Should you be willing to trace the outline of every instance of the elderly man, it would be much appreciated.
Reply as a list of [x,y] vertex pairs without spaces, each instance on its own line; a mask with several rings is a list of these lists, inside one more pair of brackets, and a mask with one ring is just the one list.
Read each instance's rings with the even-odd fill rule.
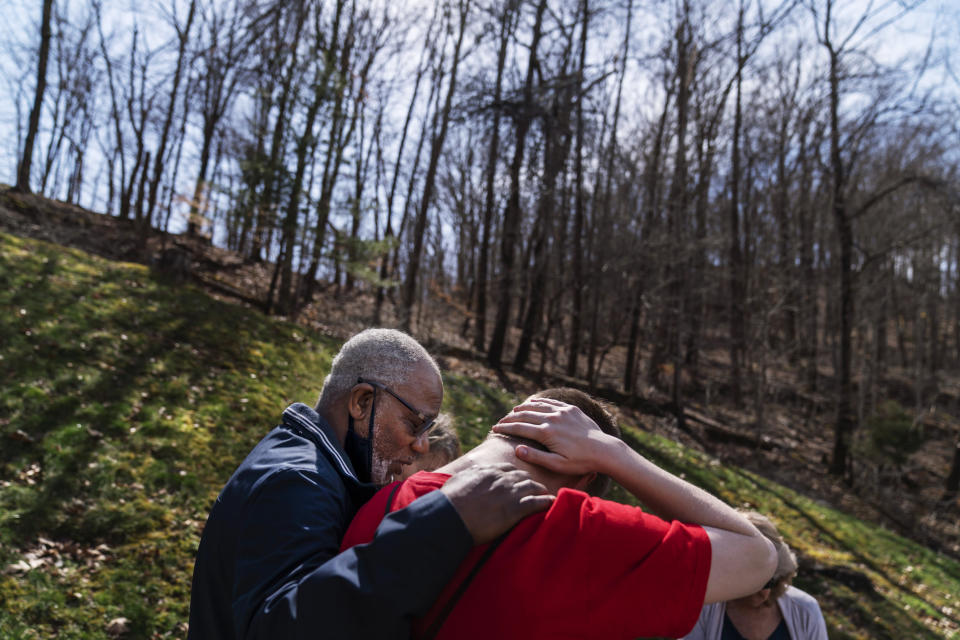
[[[477,465],[503,462],[525,469],[558,495],[549,511],[529,517],[489,546],[478,547],[469,555],[428,613],[414,621],[413,638],[463,640],[486,638],[631,638],[657,636],[677,637],[691,630],[703,604],[751,593],[770,578],[777,563],[772,544],[742,515],[707,493],[653,465],[620,440],[614,419],[599,403],[580,391],[554,388],[536,396],[507,416],[478,447],[434,473],[419,473],[397,485],[383,488],[357,515],[344,538],[343,548],[371,540],[385,514],[431,494]],[[602,492],[611,477],[668,521],[636,508],[592,497]],[[582,411],[597,424],[557,419],[559,414],[579,415]]]
[[554,497],[525,473],[484,466],[388,517],[372,542],[339,554],[341,537],[358,508],[383,484],[403,470],[426,446],[426,434],[440,408],[443,390],[437,365],[419,343],[399,331],[372,328],[349,339],[335,358],[315,409],[299,403],[285,409],[280,425],[263,438],[232,475],[213,506],[199,546],[192,585],[189,637],[194,638],[408,637],[410,616],[424,613],[474,545],[489,542],[529,513],[547,508]]

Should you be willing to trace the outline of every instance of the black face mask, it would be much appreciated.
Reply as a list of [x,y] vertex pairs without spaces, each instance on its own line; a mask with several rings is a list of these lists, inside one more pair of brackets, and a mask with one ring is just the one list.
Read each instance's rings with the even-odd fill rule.
[[348,430],[345,438],[344,449],[354,467],[361,482],[367,483],[371,482],[374,429],[374,421],[376,405],[376,388],[374,390],[367,437],[362,437],[356,432],[352,415],[348,416]]

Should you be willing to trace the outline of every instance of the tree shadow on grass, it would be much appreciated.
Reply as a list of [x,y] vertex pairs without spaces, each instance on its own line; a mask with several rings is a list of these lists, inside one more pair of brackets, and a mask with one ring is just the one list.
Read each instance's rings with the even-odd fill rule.
[[[883,578],[892,589],[924,603],[936,615],[947,619],[956,624],[960,622],[956,617],[945,614],[921,593],[901,583],[899,574],[892,576],[889,569],[864,552],[867,535],[858,540],[846,538],[827,526],[795,500],[766,480],[753,476],[736,467],[727,467],[728,471],[738,476],[758,489],[772,496],[802,519],[821,536],[835,547],[848,553],[859,563]],[[902,631],[907,623],[914,623],[918,633],[926,634],[918,637],[939,637],[901,610],[900,605],[882,596],[879,592],[857,593],[851,590],[852,596],[847,599],[843,610],[855,613],[862,624],[872,628],[877,626],[876,618],[888,623],[895,617],[900,619],[891,628]],[[882,530],[876,529],[869,535],[884,537],[890,544],[902,544],[901,539],[896,539]],[[838,581],[830,580],[836,589]],[[858,526],[864,526],[857,521]]]
[[[40,470],[34,475],[30,500],[11,527],[16,542],[24,545],[38,534],[67,535],[79,541],[117,538],[131,533],[129,520],[139,515],[118,510],[92,514],[90,504],[78,505],[77,498],[91,492],[82,485],[96,474],[87,471],[104,443],[121,443],[127,434],[124,426],[131,407],[129,402],[154,359],[162,358],[168,344],[166,339],[142,339],[120,350],[107,343],[96,345],[91,332],[132,325],[139,310],[133,305],[107,312],[88,303],[101,287],[120,284],[125,275],[119,271],[106,271],[101,279],[83,280],[73,286],[50,286],[51,276],[58,275],[56,253],[47,257],[41,279],[14,293],[12,303],[24,309],[35,325],[29,336],[5,350],[5,359],[18,364],[6,375],[30,384],[39,379],[50,389],[47,398],[33,392],[32,398],[23,399],[18,413],[4,429],[17,435],[18,439],[4,438],[16,446],[3,447],[0,460],[8,470],[33,465]],[[42,310],[54,306],[57,310],[55,318],[42,318]],[[97,375],[94,363],[99,362],[110,368]],[[139,528],[150,525],[149,518]],[[79,372],[74,378],[69,371]]]
[[[830,600],[832,610],[838,611],[861,632],[866,631],[871,638],[936,638],[941,636],[922,624],[915,615],[902,609],[902,604],[874,590],[862,592],[852,588],[839,577],[826,577],[818,574],[798,581],[800,587],[808,587],[813,594]],[[957,619],[946,615],[921,594],[899,583],[899,575],[891,576],[889,570],[863,552],[863,541],[848,540],[829,528],[806,508],[770,482],[757,478],[735,467],[721,467],[756,491],[756,502],[763,503],[762,494],[768,495],[798,516],[834,547],[847,552],[859,562],[882,577],[905,596],[917,599],[930,609],[930,613],[955,623]],[[659,466],[716,494],[724,483],[723,476],[699,455],[696,460],[681,460],[644,442],[631,428],[626,428],[623,438],[630,446]],[[890,533],[883,537],[891,544],[898,544],[902,541]],[[773,515],[782,518],[788,515],[787,511],[774,510]],[[872,531],[871,536],[884,535],[883,531]],[[945,573],[953,575],[946,566],[941,566]]]
[[[180,445],[177,432],[153,416],[151,439],[132,443],[128,428],[144,401],[143,388],[153,387],[155,396],[168,407],[186,403],[183,391],[173,391],[160,371],[206,373],[211,366],[230,366],[245,359],[241,328],[247,315],[191,290],[154,287],[143,271],[132,272],[129,266],[70,261],[59,247],[37,244],[36,250],[14,262],[3,255],[0,262],[0,305],[18,309],[18,314],[0,319],[0,331],[15,338],[0,346],[0,378],[6,383],[7,393],[0,397],[0,413],[12,416],[0,424],[0,478],[6,476],[19,488],[0,497],[5,502],[15,501],[18,518],[8,517],[5,535],[21,546],[41,534],[68,537],[76,541],[121,540],[161,525],[162,509],[151,504],[149,496],[134,496],[136,503],[112,503],[107,497],[119,493],[113,486],[120,478],[129,482],[144,469],[125,470],[119,461],[114,468],[97,470],[97,461],[107,449],[125,453],[139,448],[133,460],[152,456],[161,473],[178,459],[163,453]],[[176,348],[195,341],[198,346],[186,354]],[[11,474],[30,469],[29,480]]]

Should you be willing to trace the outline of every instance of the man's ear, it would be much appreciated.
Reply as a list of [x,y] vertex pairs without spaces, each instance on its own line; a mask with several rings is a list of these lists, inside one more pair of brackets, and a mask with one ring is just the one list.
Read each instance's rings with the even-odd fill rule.
[[589,473],[582,475],[572,488],[576,490],[582,491],[586,492],[590,484],[595,480],[597,476],[596,472],[591,471]]
[[364,383],[358,383],[353,387],[349,393],[348,402],[348,410],[351,416],[355,420],[365,420],[369,418],[369,413],[372,409],[372,405],[374,390],[371,384]]

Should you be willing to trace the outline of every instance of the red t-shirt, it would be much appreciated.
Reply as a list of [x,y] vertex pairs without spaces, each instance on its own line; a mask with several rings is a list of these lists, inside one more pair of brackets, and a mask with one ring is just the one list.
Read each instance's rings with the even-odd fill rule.
[[[711,558],[711,547],[706,532],[699,526],[664,521],[633,507],[593,497],[579,491],[562,489],[549,510],[526,517],[508,534],[480,568],[440,628],[436,638],[449,640],[504,638],[634,638],[648,636],[681,637],[692,629],[703,605]],[[357,514],[343,539],[342,549],[371,541],[387,510],[387,502],[397,482],[379,491]],[[469,554],[426,617],[414,621],[413,636],[420,639],[489,547],[481,544]],[[451,477],[445,474],[420,472],[403,482],[394,495],[389,511],[401,509],[420,496],[441,487]]]

